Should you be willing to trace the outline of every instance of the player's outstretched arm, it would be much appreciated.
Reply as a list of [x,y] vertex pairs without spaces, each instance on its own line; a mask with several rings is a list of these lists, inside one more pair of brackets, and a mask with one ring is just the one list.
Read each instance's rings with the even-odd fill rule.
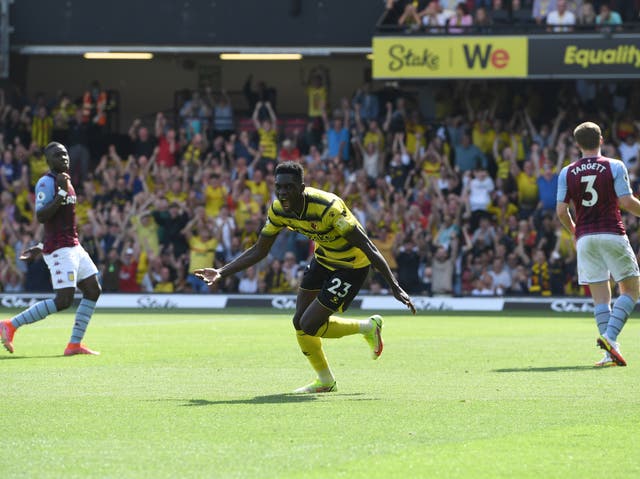
[[249,267],[257,263],[267,256],[275,240],[276,236],[269,236],[259,235],[256,243],[251,247],[246,250],[236,258],[224,266],[218,269],[212,268],[206,268],[194,270],[194,275],[203,280],[209,284],[213,284],[223,278],[232,275]]
[[356,227],[346,234],[345,237],[351,244],[362,250],[372,263],[373,267],[381,273],[388,284],[389,284],[396,299],[407,306],[413,314],[417,313],[415,307],[409,295],[401,287],[392,272],[386,260],[377,248],[360,228]]

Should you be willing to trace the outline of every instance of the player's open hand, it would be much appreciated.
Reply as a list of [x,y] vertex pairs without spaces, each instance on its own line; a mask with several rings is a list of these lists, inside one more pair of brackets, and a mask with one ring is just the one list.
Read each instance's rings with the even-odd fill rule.
[[65,172],[60,172],[62,173],[58,173],[56,177],[56,181],[57,187],[63,190],[68,192],[69,186],[68,188],[68,183],[70,180],[70,175]]
[[221,277],[221,276],[218,270],[213,268],[205,268],[201,269],[197,269],[193,272],[195,276],[201,279],[209,285],[211,285],[218,281]]
[[416,315],[416,309],[409,295],[398,285],[393,285],[392,290],[395,298],[399,301],[407,306],[411,310],[412,314]]
[[40,254],[42,253],[42,246],[41,244],[37,244],[25,250],[20,254],[19,259],[25,261],[30,261],[34,259]]

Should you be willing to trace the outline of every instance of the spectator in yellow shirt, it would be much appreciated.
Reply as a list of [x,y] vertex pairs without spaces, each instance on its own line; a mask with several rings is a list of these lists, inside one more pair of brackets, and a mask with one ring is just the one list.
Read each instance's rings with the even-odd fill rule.
[[217,217],[222,206],[226,203],[228,192],[227,188],[223,184],[219,174],[213,173],[210,177],[207,185],[205,189],[205,207],[207,216],[212,217]]
[[328,72],[316,66],[310,73],[306,90],[308,101],[308,117],[311,119],[318,119],[322,117],[322,110],[328,99],[328,77]]
[[53,130],[53,118],[48,113],[46,107],[40,106],[37,111],[37,113],[32,120],[31,133],[32,142],[36,143],[39,148],[43,148],[51,142]]
[[12,184],[12,189],[14,196],[14,201],[19,213],[21,222],[26,223],[31,223],[33,219],[33,210],[31,206],[31,200],[29,192],[26,186],[26,181],[22,179],[17,179]]
[[160,281],[155,284],[153,292],[158,293],[172,293],[175,291],[175,287],[174,283],[171,279],[171,272],[168,266],[163,266],[161,270],[160,277]]
[[259,169],[255,169],[250,180],[245,180],[244,182],[246,186],[251,190],[252,195],[260,195],[263,199],[262,204],[266,204],[270,203],[270,193],[269,188],[267,183],[264,179],[264,173]]
[[[259,149],[261,156],[257,166],[266,171],[267,169],[267,163],[271,163],[274,168],[277,161],[277,118],[269,101],[265,102],[258,102],[253,112],[252,119],[259,136]],[[259,122],[259,112],[264,104],[269,113],[269,118]]]
[[291,293],[295,291],[295,288],[291,285],[287,276],[283,270],[281,261],[277,259],[273,259],[266,272],[264,281],[265,283],[266,292],[273,293]]
[[532,215],[538,204],[539,197],[537,179],[533,162],[530,159],[524,162],[522,168],[519,167],[513,156],[511,157],[511,172],[516,181],[518,193],[518,204],[520,211],[519,217],[522,219],[528,218]]
[[426,146],[425,140],[426,128],[420,121],[419,111],[413,111],[405,124],[406,137],[405,142],[406,149],[409,154],[412,155],[419,151]]
[[203,221],[201,216],[196,215],[185,227],[182,231],[187,240],[189,247],[189,272],[187,275],[186,281],[191,287],[194,293],[205,293],[209,292],[209,288],[207,284],[199,280],[191,271],[198,269],[214,267],[215,254],[219,241],[212,233],[214,230],[214,225]]
[[44,176],[49,170],[49,168],[44,154],[40,148],[33,142],[29,151],[30,155],[28,159],[29,164],[30,180],[30,184],[31,188],[35,188],[35,186],[40,177]]
[[260,204],[254,199],[250,189],[246,186],[238,196],[234,198],[236,205],[234,216],[236,226],[240,229],[244,229],[246,222],[255,215],[260,214]]

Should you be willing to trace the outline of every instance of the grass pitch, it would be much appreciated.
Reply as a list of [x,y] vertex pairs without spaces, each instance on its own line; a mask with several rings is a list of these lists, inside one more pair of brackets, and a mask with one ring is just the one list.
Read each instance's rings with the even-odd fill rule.
[[2,478],[372,478],[566,478],[639,477],[640,371],[639,329],[632,318],[620,339],[629,368],[594,369],[591,364],[601,356],[595,345],[595,321],[587,315],[454,315],[385,315],[385,350],[379,361],[371,361],[366,343],[357,336],[323,342],[338,383],[338,393],[297,397],[286,393],[313,379],[312,370],[299,352],[288,314],[221,313],[114,313],[97,311],[87,335],[87,344],[103,353],[98,357],[61,357],[72,327],[72,314],[58,314],[16,333],[14,356],[0,350]]

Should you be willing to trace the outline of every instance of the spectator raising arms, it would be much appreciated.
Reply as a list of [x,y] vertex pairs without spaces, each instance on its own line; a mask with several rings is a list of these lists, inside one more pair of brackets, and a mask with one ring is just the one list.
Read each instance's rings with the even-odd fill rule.
[[[265,172],[272,171],[277,161],[277,118],[270,102],[263,103],[259,100],[256,104],[253,114],[252,119],[259,136],[259,159],[257,167],[261,169]],[[263,105],[269,113],[269,118],[259,121],[259,112]]]

